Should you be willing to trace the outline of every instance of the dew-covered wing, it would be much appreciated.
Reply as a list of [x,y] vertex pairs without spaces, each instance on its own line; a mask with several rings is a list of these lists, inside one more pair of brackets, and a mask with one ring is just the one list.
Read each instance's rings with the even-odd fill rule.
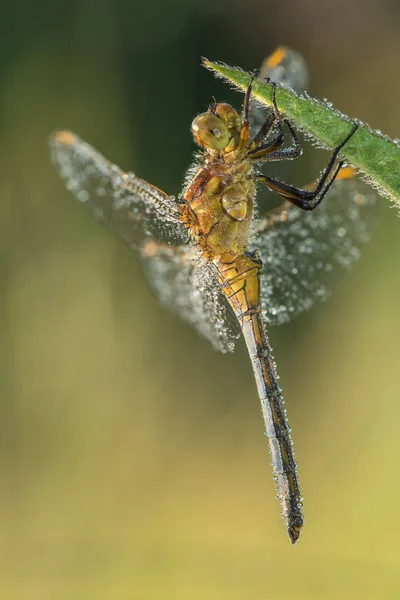
[[107,160],[93,148],[70,131],[59,131],[52,134],[49,140],[52,161],[69,189],[77,199],[88,206],[94,217],[118,237],[135,248],[148,237],[161,240],[174,245],[187,243],[187,231],[179,219],[178,208],[174,198],[169,196],[154,186],[130,173],[125,173]]
[[263,262],[262,277],[262,305],[267,323],[276,324],[287,322],[294,316],[310,308],[316,300],[324,300],[329,296],[332,285],[344,274],[359,257],[361,246],[369,240],[370,232],[378,210],[378,197],[376,192],[356,177],[336,181],[327,195],[316,209],[308,212],[287,204],[283,210],[273,212],[255,227],[254,246],[258,248]]
[[308,70],[306,62],[303,56],[298,52],[284,46],[280,46],[270,55],[264,60],[260,68],[259,78],[265,80],[269,78],[271,81],[281,86],[289,88],[298,93],[302,93],[307,88],[309,79],[308,74]]
[[[280,46],[262,62],[259,72],[258,78],[263,81],[269,80],[280,86],[288,88],[299,94],[303,92],[307,89],[309,80],[307,64],[303,56],[298,52],[284,46]],[[254,133],[262,126],[269,112],[268,108],[258,103],[254,102],[252,106],[250,118],[251,128]]]
[[223,352],[232,352],[241,332],[238,321],[221,293],[215,266],[201,256],[201,252],[192,246],[180,247],[174,247],[148,240],[140,249],[140,255],[146,277],[150,286],[163,305],[167,307],[193,326],[197,333],[208,340],[216,350]]

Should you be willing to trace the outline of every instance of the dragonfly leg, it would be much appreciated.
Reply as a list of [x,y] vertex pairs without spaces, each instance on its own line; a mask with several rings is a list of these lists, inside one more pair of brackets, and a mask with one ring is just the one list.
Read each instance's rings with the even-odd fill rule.
[[273,107],[273,111],[266,119],[264,123],[258,132],[255,136],[250,145],[252,148],[256,148],[264,139],[268,134],[275,122],[278,121],[278,126],[280,131],[283,135],[282,119],[278,108],[276,102],[276,84],[272,82],[267,78],[264,83],[269,83],[273,86],[272,101]]
[[290,143],[287,148],[281,149],[275,152],[270,152],[266,158],[267,161],[283,160],[288,159],[293,159],[299,157],[302,153],[302,149],[297,137],[296,131],[295,130],[288,120],[285,119],[284,121],[290,134]]
[[248,158],[256,160],[274,161],[297,158],[301,155],[302,151],[301,147],[298,141],[296,133],[290,122],[284,119],[283,124],[286,124],[290,134],[290,143],[289,147],[282,149],[280,148],[285,140],[285,131],[282,129],[278,136],[269,142],[255,148],[247,154]]
[[[301,148],[297,138],[295,130],[287,119],[283,119],[276,103],[276,83],[267,80],[273,87],[272,99],[273,109],[273,113],[269,115],[264,124],[256,135],[251,144],[252,149],[248,152],[247,157],[256,160],[263,158],[267,160],[281,160],[295,158],[301,155]],[[279,133],[272,141],[259,145],[268,133],[276,121],[278,125]],[[290,146],[289,148],[276,152],[281,146],[285,139],[284,123],[286,125],[291,137]]]
[[252,87],[253,81],[257,74],[256,70],[252,75],[248,86],[245,94],[242,111],[242,123],[241,127],[240,136],[239,149],[242,150],[245,148],[248,141],[250,129],[249,118],[249,114],[250,98]]
[[313,210],[321,202],[333,183],[345,161],[340,161],[336,168],[334,168],[335,162],[340,151],[349,140],[358,128],[358,124],[355,124],[350,132],[342,143],[334,149],[328,162],[313,190],[306,190],[298,188],[261,174],[255,174],[254,177],[269,189],[273,191],[279,196],[304,210]]
[[250,145],[251,148],[257,148],[260,144],[268,134],[275,123],[276,123],[277,119],[275,112],[272,112],[267,116],[265,121],[260,129],[253,139]]
[[273,152],[281,147],[285,140],[284,134],[285,133],[281,131],[277,136],[268,142],[257,147],[251,150],[247,154],[247,158],[254,160],[258,160],[258,159],[262,158],[268,154]]

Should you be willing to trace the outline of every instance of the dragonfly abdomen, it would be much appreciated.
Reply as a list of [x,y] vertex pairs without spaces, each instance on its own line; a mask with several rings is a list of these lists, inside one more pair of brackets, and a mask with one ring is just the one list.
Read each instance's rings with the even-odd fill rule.
[[274,361],[264,326],[260,303],[259,271],[262,265],[257,255],[242,255],[229,263],[217,263],[220,275],[220,282],[224,294],[239,320],[252,364],[261,405],[268,440],[278,499],[282,516],[285,522],[288,534],[293,545],[298,540],[303,523],[303,519],[300,489],[297,474],[297,467],[294,458],[289,426],[286,417],[281,390],[278,384]]
[[286,525],[289,537],[293,545],[298,540],[303,523],[301,496],[297,473],[297,467],[294,457],[289,425],[287,422],[282,393],[278,384],[274,361],[263,323],[261,311],[244,316],[241,323],[243,333],[250,356],[254,373],[261,405],[269,446],[278,499],[280,504],[281,513]]

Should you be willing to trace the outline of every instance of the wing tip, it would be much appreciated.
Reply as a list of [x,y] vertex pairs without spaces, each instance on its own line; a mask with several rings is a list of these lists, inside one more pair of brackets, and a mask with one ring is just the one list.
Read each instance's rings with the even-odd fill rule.
[[278,46],[263,62],[260,70],[264,69],[268,69],[270,70],[275,68],[280,65],[288,53],[288,48],[285,46]]
[[337,175],[337,180],[344,180],[353,178],[357,173],[357,170],[352,167],[346,165],[342,167],[339,171]]
[[77,136],[72,132],[68,130],[58,129],[53,131],[49,137],[49,144],[56,144],[66,146],[73,146],[77,140]]

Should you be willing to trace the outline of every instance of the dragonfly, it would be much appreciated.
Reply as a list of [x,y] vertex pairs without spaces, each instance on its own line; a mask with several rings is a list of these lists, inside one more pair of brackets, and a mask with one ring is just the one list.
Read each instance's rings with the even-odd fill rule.
[[[377,201],[376,196],[340,158],[340,152],[358,127],[349,121],[349,132],[333,151],[326,166],[314,184],[301,189],[261,173],[263,163],[296,158],[302,151],[293,125],[279,113],[275,100],[255,136],[251,131],[262,113],[260,107],[251,103],[252,79],[245,94],[241,114],[228,104],[215,102],[193,120],[191,128],[194,140],[200,148],[187,174],[182,192],[176,199],[130,172],[125,172],[107,160],[95,149],[69,130],[55,130],[49,140],[52,161],[68,188],[82,204],[87,205],[94,217],[137,252],[150,286],[162,304],[182,317],[219,352],[232,352],[239,337],[243,335],[253,369],[265,426],[280,511],[291,543],[296,544],[304,522],[302,499],[288,421],[272,351],[267,334],[268,326],[284,323],[328,297],[332,284],[342,276],[359,257],[359,249],[369,239],[372,217]],[[298,54],[280,47],[266,62],[260,76],[273,84],[273,90],[281,83],[298,91],[305,83],[305,64]],[[257,183],[276,193],[282,204],[265,212],[254,203]]]

